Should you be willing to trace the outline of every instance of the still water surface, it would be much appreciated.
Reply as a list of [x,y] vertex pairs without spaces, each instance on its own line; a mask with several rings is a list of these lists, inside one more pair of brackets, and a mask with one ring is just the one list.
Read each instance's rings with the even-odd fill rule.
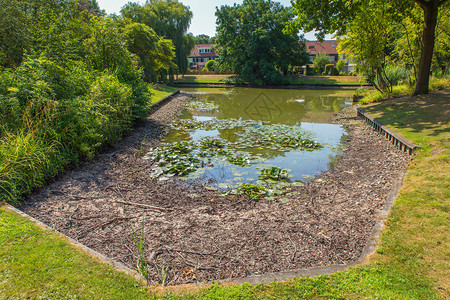
[[[335,112],[352,105],[351,96],[352,91],[334,90],[296,90],[274,89],[233,88],[229,89],[183,89],[193,95],[192,101],[206,102],[215,108],[211,110],[193,109],[185,109],[179,118],[184,119],[194,119],[200,121],[205,121],[213,119],[235,119],[265,121],[271,124],[282,124],[299,127],[303,130],[311,133],[314,140],[325,146],[321,149],[311,151],[301,150],[281,151],[273,149],[248,148],[243,150],[253,154],[258,154],[264,159],[263,166],[275,166],[291,170],[291,181],[307,181],[322,171],[326,170],[339,154],[346,132],[342,125],[332,124],[330,120]],[[226,183],[231,185],[241,182],[255,183],[258,179],[259,170],[261,166],[255,165],[248,167],[238,167],[232,164],[215,161],[213,167],[205,170],[198,174],[201,178],[214,181],[215,185]],[[218,137],[234,143],[237,139],[236,132],[244,130],[242,128],[213,130],[171,130],[163,142],[188,141],[196,141],[203,137]]]

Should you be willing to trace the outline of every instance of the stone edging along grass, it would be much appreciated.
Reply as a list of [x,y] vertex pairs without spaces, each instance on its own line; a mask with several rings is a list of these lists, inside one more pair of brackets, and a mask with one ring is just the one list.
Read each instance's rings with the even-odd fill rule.
[[70,244],[77,248],[83,249],[86,253],[92,257],[95,257],[108,264],[112,266],[116,270],[123,272],[141,281],[145,284],[149,282],[140,274],[136,271],[129,268],[123,264],[114,260],[110,259],[104,255],[94,250],[63,234],[55,229],[36,219],[16,208],[7,203],[3,205],[6,209],[16,213],[25,218],[30,220],[43,230],[47,230],[55,233],[64,239]]
[[[281,272],[252,276],[244,278],[238,278],[223,280],[222,282],[242,283],[246,282],[252,284],[267,283],[275,281],[282,281],[296,277],[323,275],[330,274],[337,271],[345,269],[349,267],[365,263],[368,257],[374,252],[377,247],[383,226],[386,220],[390,210],[393,205],[406,174],[406,170],[396,181],[393,188],[389,194],[378,219],[372,230],[371,235],[359,258],[351,263],[341,265],[337,265],[318,267]],[[148,285],[148,281],[140,274],[136,271],[129,268],[123,264],[108,258],[104,255],[97,252],[73,239],[68,237],[54,229],[19,210],[13,207],[8,205],[7,208],[30,220],[35,223],[41,228],[55,232],[67,240],[71,244],[86,251],[91,256],[97,257],[102,261],[110,265],[117,270],[128,274],[142,282]],[[152,107],[156,107],[168,101],[180,92],[179,90],[154,104]]]
[[156,102],[151,105],[150,106],[151,109],[158,107],[164,104],[169,100],[176,95],[180,93],[180,90],[178,90],[160,100]]

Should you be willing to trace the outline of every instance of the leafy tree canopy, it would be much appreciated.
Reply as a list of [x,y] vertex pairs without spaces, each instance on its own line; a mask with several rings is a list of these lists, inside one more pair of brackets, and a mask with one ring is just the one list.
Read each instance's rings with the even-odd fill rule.
[[195,44],[204,44],[215,43],[215,37],[209,37],[208,35],[202,34],[195,37]]
[[128,3],[122,8],[121,12],[124,17],[129,18],[135,22],[145,24],[151,28],[159,35],[172,40],[175,47],[175,53],[176,55],[175,62],[178,67],[178,71],[185,75],[188,68],[188,62],[187,57],[194,46],[194,38],[186,34],[192,18],[192,13],[189,8],[176,0],[148,0],[145,4],[141,5],[137,3]]
[[156,81],[157,73],[160,69],[169,69],[177,66],[172,62],[175,57],[174,46],[171,40],[165,39],[157,35],[153,29],[144,24],[138,23],[131,23],[125,26],[124,31],[129,51],[139,56],[140,60],[140,64],[144,67],[144,70],[147,81]]
[[[305,31],[318,30],[318,39],[323,39],[325,34],[333,34],[346,37],[350,31],[352,38],[358,37],[356,42],[353,46],[351,41],[347,42],[354,54],[364,57],[364,60],[373,60],[369,67],[373,70],[379,80],[383,81],[382,72],[383,61],[378,60],[381,49],[376,49],[373,54],[360,47],[364,39],[371,42],[371,48],[376,48],[375,44],[378,38],[382,40],[379,47],[387,51],[386,37],[394,38],[389,31],[399,25],[406,18],[411,18],[410,12],[419,7],[423,14],[418,21],[422,29],[419,65],[418,68],[415,94],[428,93],[429,78],[436,36],[435,31],[438,20],[439,11],[447,11],[447,21],[448,19],[448,0],[391,0],[387,1],[375,0],[359,0],[355,1],[347,0],[330,1],[320,0],[316,1],[300,0],[293,0],[292,5],[297,18],[290,23],[288,27],[290,32],[294,32],[300,28]],[[376,31],[371,33],[372,38],[376,36],[375,40],[368,40],[366,34],[372,30]],[[383,23],[379,24],[374,22],[374,18]],[[377,27],[370,28],[369,23]],[[376,66],[372,63],[378,59]],[[380,85],[385,86],[386,82]]]
[[330,63],[330,60],[327,54],[323,53],[318,53],[314,58],[313,62],[313,66],[317,71],[320,75],[324,70],[325,66]]
[[280,4],[269,0],[244,0],[243,5],[223,6],[216,11],[217,21],[217,35],[216,39],[220,52],[219,66],[236,72],[240,80],[258,84],[279,83],[282,79],[281,72],[286,73],[290,66],[303,65],[309,60],[305,50],[303,39],[296,34],[292,35],[284,34],[284,28],[293,18],[291,11]]

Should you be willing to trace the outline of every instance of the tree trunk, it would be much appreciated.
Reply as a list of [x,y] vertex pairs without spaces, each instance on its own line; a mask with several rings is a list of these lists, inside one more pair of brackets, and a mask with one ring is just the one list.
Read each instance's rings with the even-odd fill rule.
[[419,63],[419,70],[418,72],[416,86],[414,95],[425,94],[429,93],[429,79],[431,66],[434,47],[435,39],[435,30],[437,22],[438,10],[440,2],[439,0],[432,0],[428,2],[416,1],[423,10],[424,12],[424,18],[423,31],[422,44],[421,55]]

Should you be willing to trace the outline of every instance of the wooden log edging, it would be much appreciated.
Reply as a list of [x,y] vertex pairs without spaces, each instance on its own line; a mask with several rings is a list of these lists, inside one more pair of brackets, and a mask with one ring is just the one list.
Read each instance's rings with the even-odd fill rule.
[[377,132],[382,135],[390,142],[401,151],[406,152],[410,155],[412,155],[415,149],[419,148],[419,146],[411,142],[405,138],[388,128],[379,121],[369,114],[365,112],[361,109],[357,107],[357,117],[361,119],[365,123],[371,127]]

